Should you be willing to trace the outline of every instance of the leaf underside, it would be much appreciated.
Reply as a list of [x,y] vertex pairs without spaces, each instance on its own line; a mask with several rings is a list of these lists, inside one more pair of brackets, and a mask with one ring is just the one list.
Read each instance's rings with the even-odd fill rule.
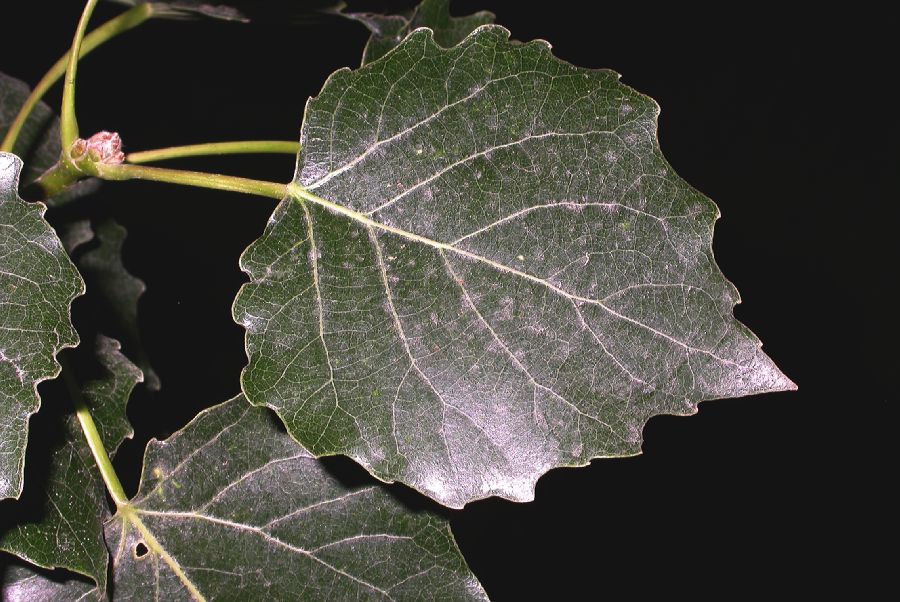
[[503,27],[483,26],[451,50],[436,45],[429,30],[417,30],[383,58],[355,71],[339,70],[307,105],[293,193],[278,206],[264,233],[242,256],[241,265],[250,277],[232,307],[235,320],[246,328],[249,362],[241,380],[250,403],[274,408],[294,438],[316,455],[349,454],[383,481],[399,480],[453,508],[492,494],[518,501],[532,500],[535,481],[551,467],[584,465],[593,458],[639,454],[644,423],[654,414],[694,414],[699,401],[794,388],[760,348],[760,341],[731,315],[739,296],[714,263],[711,242],[717,207],[675,174],[658,148],[656,103],[619,82],[616,73],[577,68],[553,57],[547,43],[511,44]]
[[[0,503],[4,521],[10,521],[12,526],[0,530],[0,548],[44,568],[64,568],[89,577],[97,583],[101,591],[105,590],[109,555],[103,535],[104,524],[109,517],[104,486],[77,419],[73,414],[58,416],[61,423],[61,443],[50,455],[46,468],[30,464],[25,495],[18,501],[10,500]],[[104,372],[103,378],[87,383],[82,387],[83,399],[90,409],[108,454],[112,456],[123,440],[133,433],[127,420],[126,406],[134,386],[143,379],[140,370],[120,353],[118,341],[100,335],[95,342],[94,353]]]
[[22,161],[14,155],[0,152],[0,499],[19,496],[22,489],[24,461],[29,416],[38,410],[40,403],[36,388],[41,381],[55,377],[60,369],[55,357],[58,350],[76,345],[79,340],[70,320],[70,307],[72,300],[84,292],[84,284],[53,229],[43,218],[44,205],[26,203],[19,198],[17,192]]
[[479,26],[493,23],[495,16],[486,10],[462,17],[452,17],[449,8],[450,0],[424,0],[408,15],[386,15],[370,13],[341,13],[346,17],[360,22],[370,30],[371,34],[363,53],[362,66],[380,58],[401,43],[410,32],[422,26],[433,30],[434,40],[440,47],[449,48],[459,43]]

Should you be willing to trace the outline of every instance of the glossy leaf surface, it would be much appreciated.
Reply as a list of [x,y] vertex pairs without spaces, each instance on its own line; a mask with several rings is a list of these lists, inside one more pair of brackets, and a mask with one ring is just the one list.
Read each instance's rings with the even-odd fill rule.
[[41,381],[55,377],[60,369],[55,357],[60,349],[77,345],[78,337],[69,318],[71,301],[84,291],[84,284],[53,229],[43,218],[44,205],[25,203],[17,194],[22,161],[14,155],[0,152],[0,499],[19,496],[21,492],[29,416],[38,410],[40,403],[36,388]]
[[485,594],[460,555],[446,521],[426,512],[412,512],[379,485],[348,488],[282,431],[271,412],[250,406],[242,396],[203,412],[194,421],[166,441],[149,443],[139,493],[128,512],[120,512],[109,525],[106,538],[114,554],[114,592],[118,599],[205,600],[486,600]]
[[234,302],[234,318],[247,329],[248,364],[241,382],[250,402],[275,408],[295,438],[317,455],[348,454],[384,481],[400,480],[453,508],[493,494],[522,502],[532,499],[536,479],[553,467],[583,465],[593,458],[638,454],[643,426],[653,414],[694,414],[699,401],[794,388],[761,349],[759,340],[732,316],[739,295],[716,266],[710,245],[718,208],[675,174],[660,152],[656,136],[658,105],[621,83],[614,72],[577,68],[553,57],[547,43],[511,44],[506,29],[484,25],[454,48],[443,49],[426,29],[414,32],[390,54],[357,70],[336,72],[306,108],[297,170],[290,196],[277,208],[263,236],[246,251],[240,263],[251,279]]

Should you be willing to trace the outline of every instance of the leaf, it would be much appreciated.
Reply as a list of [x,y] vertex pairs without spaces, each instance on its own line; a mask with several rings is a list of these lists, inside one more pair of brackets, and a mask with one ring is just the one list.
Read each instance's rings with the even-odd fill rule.
[[[245,23],[249,21],[242,13],[233,7],[206,2],[202,0],[166,0],[149,2],[153,5],[153,17],[176,19],[184,19],[198,16],[207,17],[220,20],[241,22]],[[147,0],[110,0],[110,1],[129,6],[134,6],[147,3]]]
[[674,173],[657,146],[657,104],[620,83],[615,72],[581,69],[554,58],[547,43],[513,44],[502,27],[484,26],[449,51],[438,47],[428,29],[414,32],[388,56],[355,71],[338,70],[306,108],[296,177],[261,237],[241,256],[241,268],[251,276],[235,300],[233,318],[245,327],[249,361],[241,380],[250,403],[275,409],[293,437],[316,455],[349,454],[381,480],[403,482],[453,508],[492,494],[521,502],[533,499],[535,481],[552,467],[585,465],[593,458],[639,454],[643,424],[654,414],[694,414],[699,401],[795,388],[760,349],[760,341],[731,315],[739,296],[714,263],[710,240],[718,208]]
[[137,498],[108,525],[107,540],[114,551],[114,591],[118,598],[174,600],[188,599],[293,600],[419,599],[486,600],[486,596],[459,553],[446,521],[426,512],[411,512],[379,485],[349,489],[279,429],[275,418],[264,409],[251,407],[241,396],[199,414],[188,426],[164,442],[150,441],[145,457],[142,480]]
[[0,568],[0,599],[10,602],[80,602],[87,600],[95,599],[99,597],[96,586],[87,582],[46,573],[32,567],[21,565],[10,565]]
[[104,306],[106,313],[110,315],[117,328],[121,333],[127,349],[132,351],[135,361],[146,377],[147,387],[151,390],[159,390],[160,386],[159,380],[150,363],[141,340],[138,318],[138,304],[140,298],[146,289],[145,283],[127,271],[122,260],[122,251],[127,232],[124,227],[112,220],[105,220],[95,225],[93,229],[98,242],[97,246],[75,257],[75,263],[83,275],[92,293]]
[[77,345],[79,339],[70,320],[70,307],[73,299],[84,292],[84,283],[66,254],[57,235],[43,217],[45,207],[41,204],[27,204],[18,197],[17,190],[22,163],[15,155],[0,152],[0,499],[19,496],[21,492],[28,427],[28,417],[38,409],[40,402],[36,388],[39,383],[58,374],[60,368],[54,357],[60,349]]
[[340,13],[347,17],[360,22],[368,28],[372,33],[364,50],[362,65],[370,63],[380,58],[401,43],[410,32],[421,27],[427,27],[433,30],[434,40],[440,47],[449,48],[459,43],[481,25],[493,23],[496,15],[486,10],[462,17],[451,17],[449,9],[450,0],[424,0],[408,15],[385,15],[370,13]]
[[[61,152],[59,126],[59,120],[49,106],[41,100],[27,118],[12,150],[27,164],[21,175],[22,186],[29,185],[48,169],[57,163]],[[4,138],[10,126],[32,91],[27,84],[13,77],[0,73],[0,141]]]
[[[34,470],[29,471],[28,487],[21,500],[0,502],[5,524],[9,520],[9,528],[0,534],[0,549],[44,568],[64,568],[90,577],[102,588],[106,587],[108,554],[103,534],[103,524],[109,517],[103,484],[90,451],[85,442],[76,418],[70,415],[61,426],[64,432],[62,444],[52,452],[46,466],[39,464],[34,469],[42,468],[45,474],[36,475]],[[32,484],[41,486],[33,491]]]
[[[61,416],[63,436],[61,445],[52,452],[44,470],[29,463],[29,483],[34,483],[33,479],[45,479],[37,490],[29,489],[21,500],[0,503],[5,521],[9,520],[13,525],[0,535],[0,548],[44,568],[64,568],[94,579],[102,591],[106,588],[108,552],[103,535],[103,524],[109,517],[103,483],[76,416]],[[119,342],[100,335],[95,344],[96,357],[106,373],[104,378],[83,385],[83,397],[91,412],[108,454],[113,455],[121,442],[133,432],[127,420],[126,405],[134,386],[143,379],[140,370],[119,352]]]
[[127,404],[136,385],[144,380],[144,375],[140,369],[121,353],[120,343],[116,340],[99,334],[96,341],[95,350],[96,357],[106,373],[105,378],[87,383],[83,389],[83,397],[91,411],[107,453],[112,457],[125,439],[133,436],[134,431],[127,417]]

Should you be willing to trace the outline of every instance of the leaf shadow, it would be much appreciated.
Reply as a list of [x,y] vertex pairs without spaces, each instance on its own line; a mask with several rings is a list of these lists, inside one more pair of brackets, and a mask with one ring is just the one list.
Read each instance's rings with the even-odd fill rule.
[[[374,477],[362,466],[347,456],[336,455],[322,457],[317,460],[325,471],[347,489],[353,490],[369,486],[377,486],[399,503],[408,511],[412,513],[418,513],[427,512],[438,515],[448,520],[453,511],[441,505],[411,488],[399,482],[391,483],[386,483]],[[287,432],[285,425],[274,412],[270,411],[266,413],[271,428],[275,431],[286,436]]]
[[380,488],[408,511],[415,514],[426,512],[437,515],[447,520],[452,516],[452,511],[402,483],[386,483],[377,479],[371,475],[360,465],[350,458],[345,456],[330,456],[321,458],[320,462],[326,471],[334,478],[350,489],[357,489],[362,487],[375,485]]
[[5,588],[15,581],[20,581],[26,574],[36,575],[59,586],[74,582],[93,588],[97,587],[93,581],[82,575],[62,569],[55,569],[51,570],[38,567],[25,562],[12,555],[0,552],[0,586]]

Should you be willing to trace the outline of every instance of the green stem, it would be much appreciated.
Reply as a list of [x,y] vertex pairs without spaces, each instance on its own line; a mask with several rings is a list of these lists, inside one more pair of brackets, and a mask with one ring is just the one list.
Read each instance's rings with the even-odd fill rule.
[[81,389],[72,372],[71,366],[63,355],[59,360],[62,367],[63,376],[75,407],[77,416],[90,449],[106,486],[117,507],[120,508],[128,505],[128,499],[104,446],[103,442],[89,409],[82,396]]
[[[65,73],[71,52],[67,52],[52,66],[35,87],[20,109],[0,145],[0,151],[12,152],[16,141],[27,119],[37,104],[46,93]],[[152,3],[145,3],[134,7],[107,22],[94,30],[83,38],[79,58],[82,58],[110,39],[137,26],[147,20],[153,13]]]
[[180,146],[130,153],[126,159],[129,163],[140,164],[179,158],[214,155],[237,154],[250,154],[263,153],[296,155],[300,148],[299,142],[266,140],[259,141],[220,142]]
[[55,196],[84,177],[83,173],[63,155],[58,163],[41,175],[33,184],[42,191],[40,199],[43,200],[49,199]]
[[61,143],[65,153],[78,136],[78,127],[75,112],[75,86],[78,63],[81,51],[81,47],[88,23],[98,0],[87,0],[76,30],[69,56],[64,84],[60,119]]
[[102,179],[120,181],[136,179],[141,180],[147,180],[257,195],[277,199],[285,197],[287,193],[287,186],[283,184],[224,175],[126,164],[118,165],[109,165],[97,164],[96,169],[96,175]]

